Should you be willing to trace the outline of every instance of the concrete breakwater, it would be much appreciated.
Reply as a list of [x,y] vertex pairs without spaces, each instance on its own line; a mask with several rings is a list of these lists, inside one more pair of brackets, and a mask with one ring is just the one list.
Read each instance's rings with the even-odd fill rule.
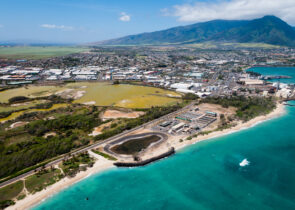
[[134,167],[143,166],[158,160],[162,159],[166,157],[168,157],[174,154],[175,154],[175,150],[173,146],[170,150],[162,154],[151,158],[143,161],[135,162],[118,162],[114,163],[115,166],[120,167]]

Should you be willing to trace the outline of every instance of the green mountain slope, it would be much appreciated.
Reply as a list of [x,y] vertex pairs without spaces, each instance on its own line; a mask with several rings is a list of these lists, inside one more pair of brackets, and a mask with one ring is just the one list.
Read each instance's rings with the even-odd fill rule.
[[259,19],[242,21],[238,20],[216,20],[184,26],[176,27],[165,30],[155,32],[138,34],[110,40],[94,43],[94,45],[151,45],[174,44],[189,44],[207,42],[229,42],[252,43],[264,43],[276,45],[291,46],[295,46],[295,32],[294,28],[275,16],[266,16]]

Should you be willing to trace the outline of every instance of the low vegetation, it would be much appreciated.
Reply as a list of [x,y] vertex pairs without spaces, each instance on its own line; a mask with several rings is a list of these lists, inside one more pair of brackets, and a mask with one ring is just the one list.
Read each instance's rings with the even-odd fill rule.
[[184,100],[195,100],[199,98],[198,96],[192,93],[188,93],[182,96],[183,101]]
[[33,194],[46,188],[46,187],[51,185],[55,183],[60,180],[63,176],[61,173],[60,169],[52,168],[48,169],[43,169],[38,172],[35,174],[27,178],[26,177],[25,184],[27,191]]
[[276,107],[276,103],[274,99],[273,98],[257,97],[234,96],[233,96],[231,97],[224,97],[226,98],[218,97],[209,97],[201,100],[200,103],[207,103],[218,104],[225,108],[227,108],[230,106],[237,108],[236,115],[237,118],[244,121],[248,121],[258,116],[267,114],[271,112]]
[[95,137],[95,140],[103,140],[113,136],[122,132],[125,130],[129,130],[133,128],[138,126],[155,119],[160,118],[160,117],[175,111],[179,109],[186,104],[177,104],[177,105],[166,107],[153,107],[147,110],[145,114],[137,118],[133,119],[126,119],[117,124],[117,126],[111,129],[105,131],[101,134]]
[[20,181],[16,182],[0,189],[0,209],[3,209],[9,206],[14,204],[14,201],[13,201],[22,191],[24,187],[23,181]]
[[94,159],[89,156],[88,152],[87,152],[72,156],[70,158],[63,161],[60,166],[62,169],[65,175],[68,176],[72,177],[76,175],[80,170],[86,170],[87,167],[92,167],[95,161],[94,160]]
[[117,159],[114,157],[105,153],[98,151],[100,150],[94,149],[91,151],[107,159],[112,161],[116,161]]
[[121,144],[117,145],[112,148],[112,151],[119,154],[123,154],[132,155],[137,153],[145,149],[153,143],[154,143],[160,140],[160,137],[156,135],[151,135],[153,136],[148,136],[143,138],[133,139],[130,140]]
[[10,104],[15,103],[23,102],[29,100],[29,98],[24,96],[15,96],[17,97],[13,97],[9,99],[9,102]]
[[[186,105],[185,103],[164,107],[154,107],[144,110],[146,114],[134,119],[120,119],[113,122],[107,129],[103,130],[103,133],[95,137],[89,136],[93,129],[105,123],[100,118],[100,114],[104,108],[95,106],[91,106],[74,103],[68,99],[63,99],[58,96],[45,96],[34,98],[25,97],[14,95],[12,99],[8,102],[9,97],[3,105],[18,102],[33,102],[38,108],[45,109],[43,112],[38,111],[34,111],[34,107],[30,107],[28,111],[20,113],[12,119],[8,119],[5,123],[0,124],[0,168],[5,168],[5,170],[0,170],[0,180],[1,182],[43,165],[47,162],[61,155],[72,152],[74,150],[88,145],[94,141],[102,140],[138,126],[172,112]],[[60,103],[69,105],[51,110],[46,110],[46,108]],[[11,124],[20,121],[25,123],[19,127],[11,128]],[[44,101],[38,104],[35,100]]]
[[[70,99],[64,99],[58,96],[52,95],[53,96],[44,97],[30,98],[23,96],[17,96],[13,97],[8,100],[8,103],[1,103],[0,108],[0,120],[1,122],[2,118],[6,118],[13,114],[17,114],[17,116],[22,115],[18,113],[22,113],[28,111],[29,113],[35,110],[39,109],[43,111],[42,109],[49,109],[53,107],[53,105],[65,104],[69,104],[73,101]],[[19,106],[11,106],[13,105],[21,105]],[[18,103],[24,103],[23,105]]]
[[[69,152],[74,149],[86,145],[88,145],[91,139],[88,135],[93,128],[100,125],[102,122],[99,118],[100,110],[96,107],[83,107],[77,105],[75,106],[62,109],[47,113],[37,113],[27,117],[32,120],[32,122],[24,126],[15,129],[7,130],[3,127],[0,130],[0,168],[4,168],[7,170],[0,170],[0,177],[3,178],[35,165],[41,162]],[[57,134],[54,136],[44,137],[47,132],[53,132]],[[47,117],[54,115],[54,119],[48,120]]]

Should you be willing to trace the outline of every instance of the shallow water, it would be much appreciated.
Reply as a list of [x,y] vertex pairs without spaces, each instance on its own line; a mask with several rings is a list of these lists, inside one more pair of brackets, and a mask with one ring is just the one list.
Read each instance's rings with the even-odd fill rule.
[[[93,175],[55,195],[32,209],[38,210],[47,209],[139,209],[239,209],[295,209],[295,107],[286,107],[287,112],[284,116],[264,122],[253,127],[236,133],[202,142],[190,146],[171,157],[144,167],[128,169],[114,169],[98,174]],[[295,68],[255,68],[251,70],[267,75],[285,75],[292,76],[292,79],[280,80],[285,83],[295,83]],[[295,105],[294,101],[288,102]]]
[[[55,195],[32,209],[69,209],[73,210],[77,209],[295,209],[295,121],[295,107],[286,107],[287,113],[282,117],[267,121],[251,128],[222,137],[209,140],[190,146],[171,157],[144,167],[128,169],[113,169],[99,174],[93,175]],[[246,158],[247,164],[240,165]]]
[[[282,83],[290,84],[291,83],[295,83],[295,67],[254,67],[256,68],[251,68],[248,70],[246,71],[253,71],[259,73],[263,75],[277,75],[290,76],[293,78],[287,79],[280,79],[281,84]],[[270,80],[268,81],[275,82],[279,81],[280,80],[275,79],[274,80]]]

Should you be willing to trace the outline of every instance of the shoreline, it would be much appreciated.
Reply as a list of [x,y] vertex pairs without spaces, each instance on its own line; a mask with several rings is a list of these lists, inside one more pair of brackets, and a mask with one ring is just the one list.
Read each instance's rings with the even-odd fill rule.
[[[27,196],[22,200],[16,202],[16,204],[7,208],[9,210],[13,209],[18,210],[29,209],[39,204],[45,200],[51,197],[55,194],[90,176],[115,167],[113,164],[114,162],[106,159],[100,156],[94,156],[97,160],[92,168],[89,168],[85,171],[78,173],[75,177],[71,178],[66,177],[58,182],[39,192]],[[255,126],[266,121],[279,117],[285,114],[286,110],[283,104],[277,103],[277,108],[268,114],[263,116],[259,116],[249,121],[244,123],[240,122],[234,127],[220,131],[216,131],[211,133],[207,135],[199,136],[189,141],[186,140],[182,142],[178,140],[182,137],[175,137],[171,139],[171,144],[175,149],[177,151],[191,145],[195,144],[199,142],[216,138],[220,137],[244,130]],[[152,155],[156,155],[154,153],[160,154],[164,152],[166,148],[159,148],[155,151],[151,152]]]
[[95,157],[97,160],[93,166],[93,167],[89,168],[85,171],[79,172],[75,177],[71,178],[66,177],[43,190],[34,194],[27,195],[23,200],[20,200],[16,202],[16,204],[8,207],[7,210],[18,210],[29,209],[39,204],[45,200],[51,197],[65,189],[82,180],[94,174],[113,168],[115,168],[112,161],[107,160],[102,157]]
[[175,149],[178,150],[182,149],[187,146],[190,145],[195,144],[199,142],[212,139],[217,138],[248,129],[256,126],[257,125],[267,121],[270,120],[283,116],[286,112],[285,105],[278,103],[277,102],[277,107],[270,113],[266,115],[259,116],[248,121],[243,123],[244,122],[239,122],[236,126],[220,131],[216,131],[211,133],[207,135],[199,136],[196,138],[194,138],[190,141],[185,141],[185,144],[182,144],[176,145]]

